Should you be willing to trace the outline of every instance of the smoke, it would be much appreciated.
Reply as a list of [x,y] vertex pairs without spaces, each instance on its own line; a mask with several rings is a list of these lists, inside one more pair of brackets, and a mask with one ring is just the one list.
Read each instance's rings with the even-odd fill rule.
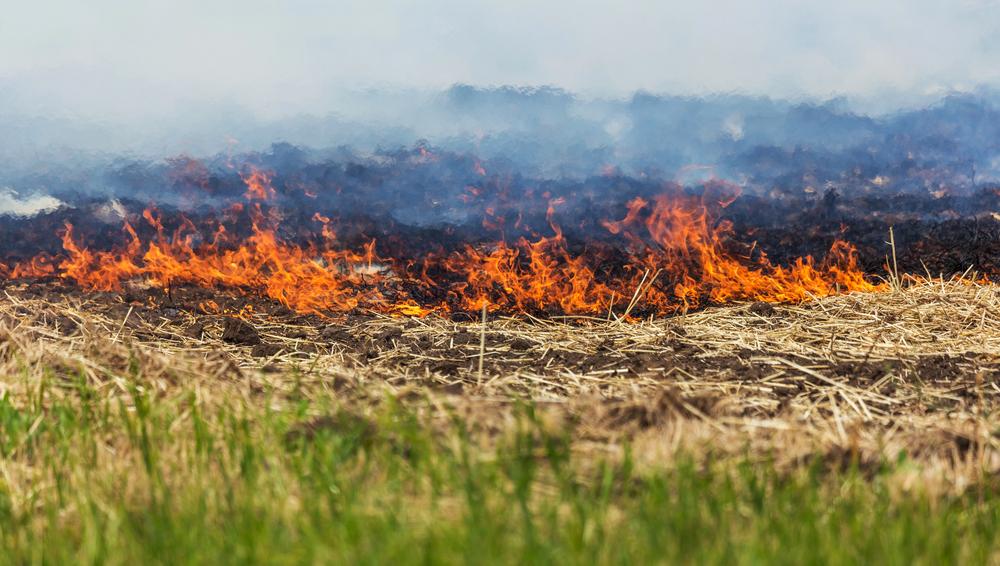
[[[495,160],[506,159],[527,175],[584,177],[614,167],[628,174],[670,174],[690,164],[712,165],[732,179],[743,174],[740,156],[761,147],[837,152],[882,145],[902,114],[913,116],[953,94],[972,95],[988,107],[1000,77],[1000,13],[992,0],[843,1],[805,4],[794,0],[677,2],[589,0],[460,2],[456,0],[365,2],[182,0],[165,4],[104,0],[84,3],[64,1],[11,5],[0,22],[0,161],[6,181],[38,172],[117,159],[157,160],[176,155],[206,156],[261,151],[278,141],[314,148],[349,147],[363,155],[427,142],[433,146]],[[980,139],[969,148],[980,172],[996,168]],[[559,87],[515,88],[490,85],[555,85]]]
[[0,188],[0,216],[32,216],[44,212],[53,211],[60,207],[63,203],[51,196],[34,194],[22,197],[12,189],[8,188]]
[[638,90],[696,95],[708,92],[740,92],[779,97],[849,95],[898,105],[900,94],[924,96],[996,82],[1000,19],[993,0],[917,0],[802,2],[795,0],[622,1],[603,0],[532,2],[525,0],[490,0],[472,3],[450,0],[367,2],[360,0],[338,2],[241,0],[180,0],[164,4],[101,0],[85,3],[64,1],[10,5],[0,25],[0,76],[14,81],[16,101],[24,108],[45,114],[66,113],[101,118],[159,116],[188,100],[227,100],[267,118],[341,110],[338,93],[368,88],[437,91],[451,84],[552,84],[597,97],[623,97]]
[[[439,182],[469,183],[476,180],[478,167],[493,175],[548,180],[579,180],[612,174],[689,184],[716,178],[739,184],[749,191],[817,191],[867,185],[878,176],[886,190],[922,191],[961,190],[1000,179],[1000,114],[997,93],[984,87],[973,94],[951,94],[927,106],[880,115],[860,114],[844,98],[808,102],[739,95],[667,96],[641,92],[625,98],[589,98],[556,88],[478,88],[460,84],[438,92],[370,91],[359,97],[353,115],[298,116],[265,121],[231,106],[206,107],[183,118],[141,130],[106,123],[0,114],[0,127],[10,134],[0,141],[0,186],[29,187],[67,202],[76,194],[116,196],[181,206],[187,200],[175,172],[198,164],[239,189],[239,164],[272,155],[279,175],[289,166],[281,160],[293,155],[296,168],[303,162],[326,164],[339,169],[355,165],[381,170],[419,150],[456,157],[421,170]],[[405,184],[415,178],[390,174],[390,181]]]

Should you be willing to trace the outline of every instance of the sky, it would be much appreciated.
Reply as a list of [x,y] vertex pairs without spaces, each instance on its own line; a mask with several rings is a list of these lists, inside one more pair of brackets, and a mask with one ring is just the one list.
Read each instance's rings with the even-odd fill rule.
[[0,111],[95,117],[162,115],[195,102],[229,102],[266,117],[338,111],[345,102],[340,94],[369,88],[438,90],[456,83],[478,85],[554,85],[590,97],[623,97],[639,90],[677,94],[727,92],[821,99],[844,95],[857,100],[903,101],[1000,82],[1000,0],[845,0],[817,2],[794,1],[510,0],[333,1],[303,0],[115,0],[8,2],[0,17]]

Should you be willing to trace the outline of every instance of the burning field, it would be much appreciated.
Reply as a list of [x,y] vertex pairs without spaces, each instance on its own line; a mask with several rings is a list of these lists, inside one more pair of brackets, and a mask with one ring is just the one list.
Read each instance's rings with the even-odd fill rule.
[[0,565],[322,565],[923,564],[1000,565],[1000,70],[1000,0],[945,2],[424,1],[204,0],[145,2],[6,2],[0,34]]
[[[3,218],[0,233],[0,365],[3,369],[0,444],[4,457],[0,515],[22,526],[1,532],[8,546],[27,553],[36,537],[65,542],[66,560],[87,536],[113,547],[116,556],[223,556],[228,535],[176,542],[189,523],[257,541],[239,549],[251,561],[257,548],[305,561],[405,557],[412,544],[457,560],[486,532],[496,557],[543,559],[550,553],[613,560],[609,542],[626,532],[620,558],[714,556],[731,552],[707,540],[656,539],[657,529],[724,529],[730,545],[761,545],[807,523],[817,547],[802,552],[838,553],[839,532],[922,541],[908,556],[987,559],[996,551],[992,535],[949,546],[940,541],[996,531],[995,475],[1000,469],[995,413],[1000,365],[1000,292],[995,285],[1000,191],[988,187],[916,196],[878,180],[789,195],[713,180],[689,186],[611,171],[580,181],[544,181],[492,170],[476,158],[423,147],[359,161],[314,161],[271,153],[209,163],[186,158],[119,171],[135,190],[112,195],[56,194],[62,205],[31,216]],[[825,520],[802,518],[802,496],[831,506]],[[940,511],[905,526],[884,518],[913,516],[929,504]],[[734,525],[744,521],[754,533],[742,539]],[[531,541],[548,535],[557,548]]]
[[[253,168],[241,177],[247,188],[241,201],[225,202],[221,214],[197,217],[149,208],[130,214],[118,200],[114,211],[123,217],[118,237],[105,235],[96,249],[69,219],[55,229],[63,250],[8,260],[1,271],[7,279],[63,279],[91,291],[120,291],[133,280],[142,280],[168,292],[180,284],[269,298],[299,313],[326,316],[333,313],[376,312],[409,316],[487,312],[599,316],[666,315],[707,304],[752,300],[794,302],[843,292],[879,290],[879,286],[866,279],[853,246],[835,237],[820,261],[809,255],[776,266],[761,249],[733,238],[733,226],[718,213],[741,196],[738,188],[718,181],[690,194],[677,186],[665,186],[658,195],[627,194],[603,204],[588,186],[570,187],[557,193],[521,187],[514,194],[495,179],[485,187],[467,186],[457,202],[465,204],[464,215],[481,217],[481,227],[470,223],[431,228],[407,226],[378,215],[333,220],[329,215],[341,209],[339,204],[294,205],[291,218],[283,209],[269,173]],[[36,240],[40,222],[28,222],[8,236],[22,242],[30,230]],[[566,216],[576,225],[568,235],[559,216]],[[305,198],[319,198],[303,188]],[[385,195],[373,195],[375,202],[384,201]]]

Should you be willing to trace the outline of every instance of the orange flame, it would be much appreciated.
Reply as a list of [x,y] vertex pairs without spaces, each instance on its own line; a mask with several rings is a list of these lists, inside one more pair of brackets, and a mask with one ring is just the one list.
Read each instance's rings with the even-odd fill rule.
[[469,247],[445,261],[446,268],[461,272],[467,282],[458,289],[465,309],[475,310],[485,303],[498,310],[535,310],[593,314],[607,313],[615,297],[640,297],[657,312],[667,313],[699,306],[705,302],[720,303],[743,300],[796,302],[843,292],[880,290],[882,286],[868,282],[858,266],[855,249],[844,241],[835,241],[825,261],[819,264],[810,257],[800,258],[789,267],[773,266],[763,253],[757,261],[749,264],[726,251],[723,241],[731,229],[728,224],[712,228],[707,208],[689,197],[661,195],[651,204],[638,197],[629,203],[626,217],[620,221],[607,221],[603,225],[614,234],[622,234],[632,242],[634,253],[623,277],[609,280],[598,276],[583,255],[572,255],[568,250],[560,228],[553,220],[554,207],[562,202],[551,201],[548,216],[554,235],[531,242],[522,239],[512,248],[502,242],[486,253]]
[[[762,253],[755,259],[736,256],[726,245],[733,231],[729,223],[714,224],[710,208],[728,205],[736,196],[720,185],[699,198],[673,191],[651,199],[636,198],[628,203],[624,219],[603,221],[603,227],[629,244],[611,263],[599,261],[605,251],[596,242],[570,247],[556,218],[563,199],[550,199],[546,216],[552,235],[466,248],[446,255],[433,255],[409,261],[378,257],[374,239],[357,251],[341,249],[331,219],[317,212],[312,219],[320,225],[316,244],[298,245],[283,241],[276,233],[281,219],[273,208],[266,215],[260,204],[234,206],[222,216],[225,221],[245,213],[251,217],[250,235],[243,242],[233,242],[224,220],[217,225],[210,238],[204,238],[193,223],[184,217],[169,234],[156,211],[148,208],[141,216],[156,235],[144,243],[130,223],[123,224],[129,244],[117,251],[93,251],[75,239],[73,226],[67,223],[61,239],[65,253],[60,259],[42,255],[12,266],[0,264],[0,278],[59,276],[90,290],[113,291],[130,279],[141,278],[164,288],[184,284],[264,295],[302,313],[319,314],[365,309],[407,316],[422,316],[436,311],[488,309],[509,312],[542,312],[597,315],[641,305],[638,312],[666,314],[702,305],[748,300],[796,302],[841,292],[882,290],[883,286],[869,282],[859,267],[854,247],[838,240],[821,263],[805,256],[786,266],[775,265]],[[248,201],[268,200],[275,195],[271,176],[254,168],[244,179]],[[201,309],[215,312],[218,306],[206,301]]]
[[269,200],[275,196],[275,191],[271,183],[272,176],[253,167],[251,167],[250,173],[246,175],[240,175],[247,186],[247,190],[244,195],[247,200]]

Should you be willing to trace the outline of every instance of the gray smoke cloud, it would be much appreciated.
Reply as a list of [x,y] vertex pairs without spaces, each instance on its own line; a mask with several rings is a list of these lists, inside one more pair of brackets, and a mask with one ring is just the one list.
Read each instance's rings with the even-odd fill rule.
[[14,216],[31,216],[46,211],[54,210],[59,207],[62,203],[58,200],[50,196],[45,195],[33,194],[25,196],[20,195],[10,188],[0,187],[0,217],[7,215]]
[[0,20],[0,70],[4,106],[35,114],[157,120],[194,101],[229,102],[265,118],[344,111],[352,92],[369,88],[439,90],[457,82],[478,85],[553,85],[593,96],[623,96],[638,90],[687,94],[734,92],[784,97],[850,95],[860,100],[932,95],[1000,80],[1000,6],[995,0],[841,0],[836,2],[705,0],[700,2],[649,0],[490,0],[482,2],[451,0],[404,1],[232,0],[153,2],[121,0],[10,2]]
[[[772,123],[796,101],[814,102],[834,110],[876,115],[932,103],[953,92],[991,93],[1000,80],[1000,3],[994,0],[845,0],[834,2],[705,0],[701,2],[644,0],[462,1],[176,0],[172,2],[121,0],[10,2],[0,20],[0,160],[11,174],[71,159],[74,155],[155,158],[182,153],[199,155],[260,149],[277,140],[323,148],[347,145],[362,149],[413,144],[418,140],[495,155],[518,152],[559,164],[561,147],[600,151],[594,161],[664,166],[714,157],[703,147],[719,142],[793,144],[811,140],[809,132],[762,131],[762,120]],[[455,83],[484,87],[503,85],[554,85],[566,91],[544,91],[539,96],[470,95]],[[635,92],[677,94],[672,104],[636,102]],[[653,147],[651,161],[630,157],[631,146]],[[683,135],[692,138],[681,148],[655,146]],[[845,140],[856,142],[865,133],[855,128]]]

